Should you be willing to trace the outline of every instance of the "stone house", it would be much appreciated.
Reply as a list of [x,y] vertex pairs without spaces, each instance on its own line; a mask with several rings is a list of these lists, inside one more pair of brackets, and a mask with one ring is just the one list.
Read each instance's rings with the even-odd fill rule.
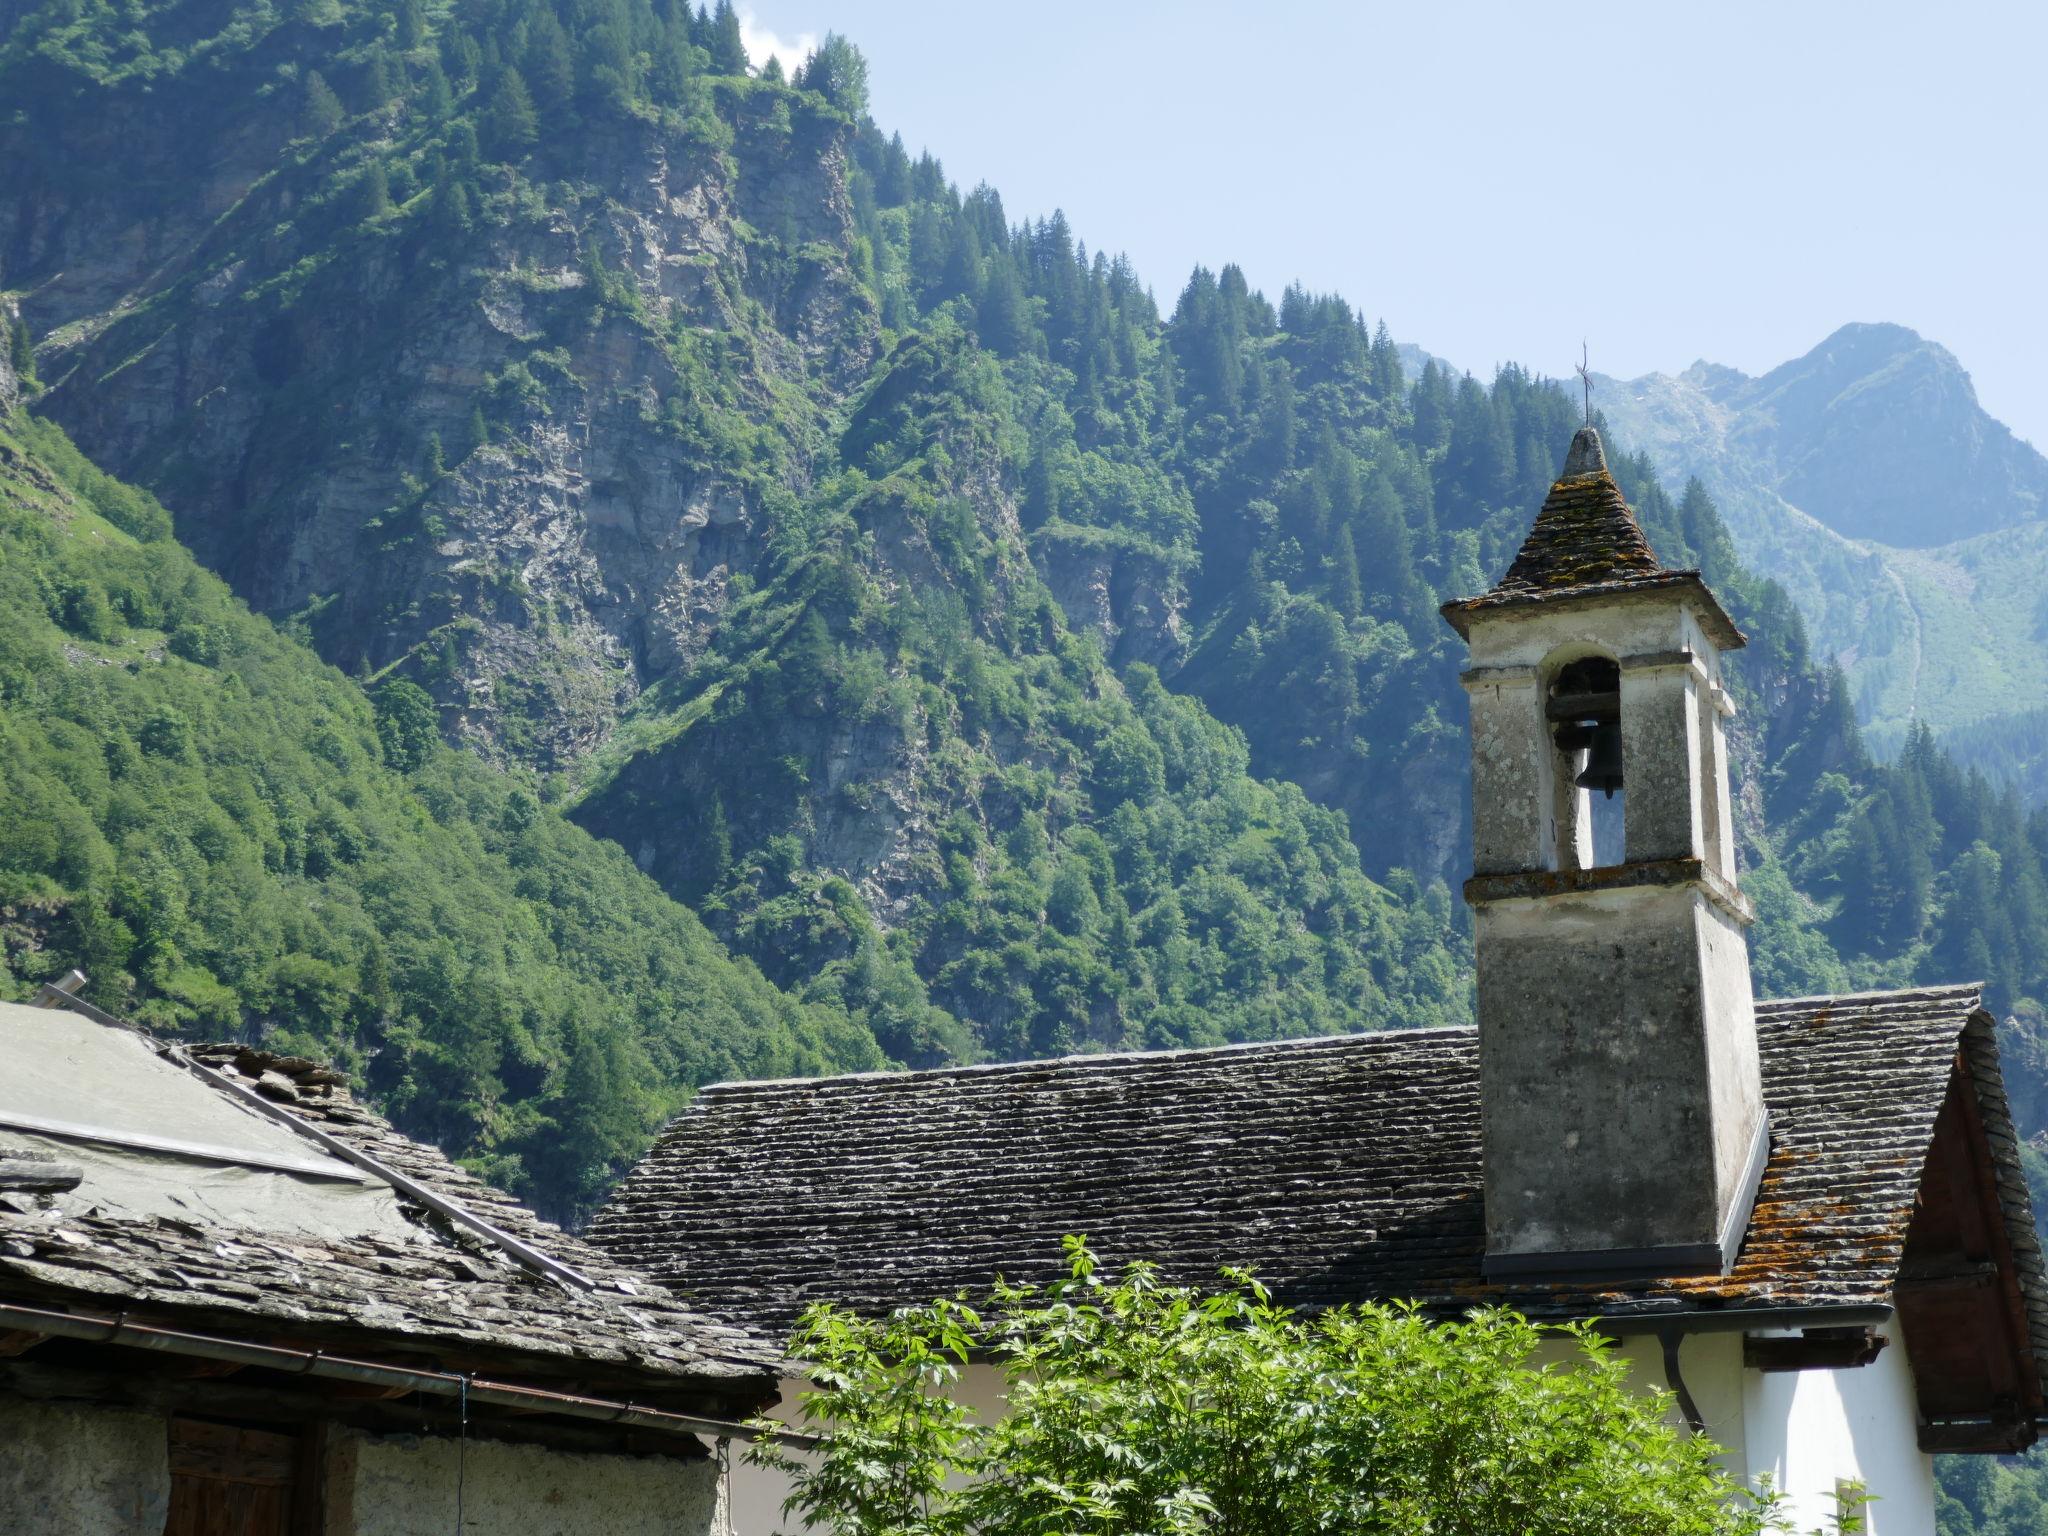
[[[672,1125],[595,1221],[592,1240],[719,1318],[774,1332],[819,1298],[875,1309],[1054,1274],[1062,1234],[1085,1233],[1109,1261],[1151,1258],[1170,1279],[1199,1283],[1244,1264],[1296,1307],[1409,1297],[1444,1315],[1497,1303],[1543,1320],[1595,1319],[1745,1478],[1771,1477],[1807,1526],[1829,1518],[1849,1482],[1868,1487],[1873,1536],[1925,1536],[1934,1529],[1932,1452],[2007,1453],[2031,1445],[2043,1420],[2048,1287],[1999,1064],[1996,1030],[1974,986],[1755,1002],[1730,800],[1722,658],[1744,641],[1698,573],[1662,567],[1585,428],[1517,558],[1494,590],[1443,610],[1468,644],[1472,741],[1478,1027],[712,1088]],[[733,1492],[739,1536],[775,1530],[782,1487],[753,1472]],[[983,1364],[962,1385],[977,1405],[1000,1400],[1000,1380]]]
[[777,1349],[744,1327],[713,1321],[477,1180],[352,1101],[340,1076],[309,1061],[231,1046],[189,1051],[153,1040],[53,987],[38,1008],[0,1003],[0,1536],[435,1536],[470,1528],[524,1536],[718,1536],[728,1531],[725,1442],[773,1395]]

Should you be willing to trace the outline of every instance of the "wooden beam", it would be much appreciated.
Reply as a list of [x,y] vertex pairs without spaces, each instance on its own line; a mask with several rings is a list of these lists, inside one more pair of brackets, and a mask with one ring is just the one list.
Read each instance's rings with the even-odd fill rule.
[[2037,1429],[2031,1417],[2009,1413],[1978,1420],[1921,1421],[1917,1427],[1918,1448],[1929,1454],[1984,1454],[2015,1455],[2025,1451],[2036,1442]]
[[0,1359],[18,1356],[46,1341],[47,1336],[30,1331],[13,1330],[0,1332]]
[[1795,1335],[1746,1335],[1743,1342],[1743,1362],[1746,1369],[1768,1372],[1861,1368],[1875,1361],[1890,1341],[1874,1327],[1809,1329]]

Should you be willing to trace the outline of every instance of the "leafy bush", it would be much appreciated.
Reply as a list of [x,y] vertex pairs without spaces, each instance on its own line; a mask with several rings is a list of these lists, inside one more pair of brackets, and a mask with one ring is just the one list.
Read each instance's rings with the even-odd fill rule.
[[[1745,1491],[1716,1462],[1719,1446],[1671,1426],[1669,1394],[1639,1391],[1610,1345],[1586,1328],[1541,1329],[1508,1312],[1480,1311],[1461,1322],[1434,1322],[1404,1307],[1338,1307],[1307,1320],[1275,1306],[1253,1277],[1236,1272],[1214,1293],[1164,1284],[1142,1263],[1105,1282],[1085,1245],[1069,1238],[1070,1278],[1045,1290],[1001,1287],[982,1312],[956,1300],[903,1309],[877,1320],[818,1305],[807,1313],[789,1348],[817,1384],[799,1397],[800,1423],[823,1443],[801,1459],[764,1440],[748,1454],[791,1477],[790,1513],[836,1536],[931,1536],[1084,1530],[1108,1536],[1299,1536],[1305,1532],[1455,1532],[1462,1536],[1749,1536],[1785,1528],[1776,1498]],[[1008,1387],[1001,1415],[982,1423],[955,1395],[962,1368],[978,1353],[998,1364]]]

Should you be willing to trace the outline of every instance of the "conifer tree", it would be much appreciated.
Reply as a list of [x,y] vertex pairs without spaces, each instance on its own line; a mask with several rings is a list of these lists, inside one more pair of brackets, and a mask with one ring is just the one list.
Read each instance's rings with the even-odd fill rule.
[[495,153],[504,158],[515,161],[523,158],[538,140],[538,122],[533,102],[523,78],[516,68],[506,67],[493,94],[486,115],[487,132]]
[[1356,621],[1363,611],[1363,597],[1356,551],[1351,529],[1347,526],[1338,529],[1331,563],[1331,602],[1338,612],[1346,621]]
[[[1032,325],[1028,304],[1014,266],[1007,254],[999,254],[989,261],[987,283],[977,311],[977,328],[984,345],[1004,357],[1020,356],[1029,349]],[[972,232],[963,228],[963,239],[972,239]]]
[[375,112],[390,102],[397,87],[392,63],[383,45],[379,43],[372,48],[361,66],[358,89],[360,109],[367,112]]
[[1402,504],[1392,485],[1382,475],[1375,474],[1361,496],[1359,527],[1370,562],[1366,588],[1378,596],[1397,596],[1404,593],[1414,579],[1410,547],[1410,535]]
[[419,47],[426,41],[427,31],[425,13],[419,0],[400,0],[396,17],[395,33],[400,47],[409,51]]
[[388,212],[390,205],[388,174],[382,160],[372,160],[359,178],[356,195],[357,217],[365,221],[377,218]]
[[307,71],[302,90],[301,124],[308,137],[323,140],[338,127],[345,115],[342,104],[319,71]]
[[865,116],[868,106],[868,65],[858,49],[840,34],[829,32],[798,73],[795,84],[823,95],[850,118],[858,121]]
[[[652,53],[647,75],[647,84],[650,96],[658,104],[688,112],[694,107],[696,95],[696,54],[690,41],[687,24],[672,18],[664,24]],[[686,15],[687,7],[678,10]]]
[[747,73],[748,61],[738,14],[731,0],[719,0],[706,25],[703,42],[709,56],[709,72],[719,75],[743,75]]
[[555,121],[571,107],[576,89],[575,66],[568,37],[550,6],[537,7],[521,63],[521,77],[537,113]]
[[422,71],[418,98],[421,111],[429,121],[437,122],[445,120],[453,110],[453,90],[439,59],[430,59]]
[[33,383],[35,362],[32,337],[26,322],[17,317],[8,322],[10,361],[13,372],[23,384]]

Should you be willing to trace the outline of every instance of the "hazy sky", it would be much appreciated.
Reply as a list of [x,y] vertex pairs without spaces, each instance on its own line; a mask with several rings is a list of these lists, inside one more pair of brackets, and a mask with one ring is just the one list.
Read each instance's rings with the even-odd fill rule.
[[1396,333],[1485,376],[1502,360],[1563,377],[1587,337],[1595,370],[1619,376],[1680,369],[1701,356],[1755,373],[1800,354],[1845,321],[1888,320],[1911,326],[1957,353],[1992,413],[2048,449],[2048,4],[1635,3],[1631,5],[1206,3],[936,3],[932,0],[751,0],[750,42],[797,52],[828,29],[848,35],[869,57],[875,119],[938,155],[962,189],[987,179],[1014,220],[1063,208],[1088,247],[1127,251],[1168,309],[1194,263],[1237,262],[1274,298],[1289,280],[1341,293]]

